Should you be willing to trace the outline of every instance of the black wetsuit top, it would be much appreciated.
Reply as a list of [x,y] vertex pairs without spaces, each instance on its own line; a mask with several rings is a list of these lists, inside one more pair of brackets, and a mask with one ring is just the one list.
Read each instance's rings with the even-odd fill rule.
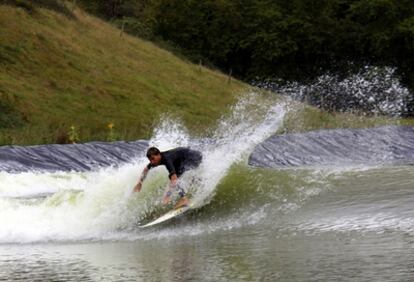
[[[160,165],[165,165],[169,173],[169,179],[174,173],[179,177],[187,170],[195,168],[199,166],[202,160],[202,156],[200,152],[183,147],[179,147],[168,151],[161,152],[161,160]],[[150,162],[147,166],[148,170],[154,167]]]

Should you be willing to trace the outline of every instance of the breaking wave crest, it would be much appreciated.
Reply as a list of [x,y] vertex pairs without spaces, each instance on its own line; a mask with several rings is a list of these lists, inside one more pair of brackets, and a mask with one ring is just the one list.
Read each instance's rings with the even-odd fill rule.
[[[203,163],[196,169],[185,173],[180,181],[190,194],[197,208],[183,217],[151,229],[141,229],[137,226],[169,209],[161,204],[162,193],[167,183],[167,171],[162,166],[151,170],[140,193],[134,194],[132,189],[147,161],[142,151],[111,166],[92,165],[90,170],[64,171],[25,170],[20,173],[0,171],[0,244],[9,243],[54,242],[96,240],[145,240],[160,239],[167,240],[188,236],[200,236],[214,232],[251,227],[250,231],[262,235],[272,232],[272,236],[292,236],[297,233],[344,232],[401,232],[414,235],[412,203],[414,197],[413,166],[370,166],[362,162],[357,166],[342,166],[337,162],[331,162],[325,167],[293,167],[280,170],[272,168],[254,168],[247,165],[248,157],[257,145],[278,131],[288,110],[288,104],[274,97],[250,93],[243,98],[220,120],[216,129],[203,138],[194,138],[178,120],[164,118],[155,130],[152,138],[146,142],[146,146],[158,146],[162,151],[178,146],[188,146],[201,151],[203,155]],[[302,154],[303,148],[292,141],[288,152]],[[299,140],[307,145],[307,135],[302,135]],[[105,152],[116,154],[106,147]]]
[[[16,173],[0,172],[0,227],[0,243],[21,242],[90,240],[135,238],[146,233],[136,228],[140,221],[163,209],[160,201],[163,190],[167,183],[166,170],[162,167],[151,170],[140,194],[133,194],[132,189],[147,161],[142,153],[125,163],[119,163],[117,167],[98,167],[89,171],[67,171],[49,172],[35,170]],[[179,146],[189,146],[202,152],[203,161],[199,168],[184,175],[182,179],[183,185],[193,192],[193,202],[199,207],[206,205],[213,199],[218,185],[229,172],[232,166],[245,159],[254,146],[275,132],[281,124],[286,111],[285,105],[272,97],[266,98],[254,93],[249,93],[231,109],[231,114],[222,118],[217,128],[210,138],[192,138],[180,121],[165,118],[156,129],[148,145],[156,145],[163,151]]]
[[271,90],[279,94],[288,96],[300,101],[307,102],[311,104],[328,110],[369,114],[380,114],[394,116],[398,116],[412,114],[414,99],[412,93],[400,82],[399,78],[396,74],[396,68],[390,67],[383,67],[367,66],[358,72],[345,77],[333,74],[327,74],[320,76],[310,83],[301,83],[296,81],[286,82],[276,79],[270,79],[266,81],[256,82],[254,84],[260,87]]

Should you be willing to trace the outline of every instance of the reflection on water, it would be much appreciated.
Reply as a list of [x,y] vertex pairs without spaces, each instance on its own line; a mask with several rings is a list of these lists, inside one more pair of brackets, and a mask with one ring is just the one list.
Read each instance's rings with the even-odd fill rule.
[[94,272],[96,272],[96,268],[94,269],[89,262],[84,260],[79,255],[79,258],[73,257],[66,258],[56,253],[46,254],[38,253],[32,250],[22,253],[8,253],[8,249],[4,250],[0,260],[0,281],[74,281],[90,281]]
[[329,232],[322,235],[287,234],[277,238],[265,230],[246,229],[219,234],[197,238],[184,238],[173,241],[96,243],[68,245],[0,246],[0,281],[277,281],[410,281],[414,274],[414,259],[412,253],[414,239],[404,234],[337,234]]

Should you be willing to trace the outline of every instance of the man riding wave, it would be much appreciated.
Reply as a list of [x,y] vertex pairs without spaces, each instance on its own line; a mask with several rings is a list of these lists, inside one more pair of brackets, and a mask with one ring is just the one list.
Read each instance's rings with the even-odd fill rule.
[[169,177],[170,181],[166,188],[163,198],[163,204],[169,204],[173,190],[177,190],[180,198],[175,207],[176,208],[188,205],[189,201],[183,188],[177,185],[178,179],[185,171],[196,168],[199,166],[202,160],[202,156],[200,152],[184,147],[180,147],[167,151],[161,152],[156,147],[152,147],[147,150],[147,157],[150,162],[144,169],[140,177],[139,181],[134,188],[134,192],[141,192],[142,184],[146,177],[149,170],[160,165],[165,165],[169,173]]

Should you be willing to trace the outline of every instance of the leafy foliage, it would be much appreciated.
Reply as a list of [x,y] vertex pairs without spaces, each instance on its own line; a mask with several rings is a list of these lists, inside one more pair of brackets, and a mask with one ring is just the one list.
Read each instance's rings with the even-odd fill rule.
[[30,12],[35,12],[37,7],[41,7],[56,11],[69,17],[73,17],[73,14],[71,10],[65,5],[64,1],[60,0],[0,0],[0,4],[5,4],[12,5],[23,8],[27,11]]
[[184,50],[187,56],[196,61],[202,58],[209,61],[225,70],[232,69],[235,74],[243,78],[262,77],[275,75],[287,78],[307,77],[317,75],[326,70],[339,69],[349,67],[349,61],[365,64],[396,65],[407,80],[414,84],[413,70],[414,62],[414,2],[410,0],[294,0],[290,1],[254,0],[137,0],[85,1],[81,3],[91,11],[110,19],[128,18],[129,23],[133,17],[138,21],[130,27],[134,34],[144,34],[147,38],[158,36],[177,45]]

